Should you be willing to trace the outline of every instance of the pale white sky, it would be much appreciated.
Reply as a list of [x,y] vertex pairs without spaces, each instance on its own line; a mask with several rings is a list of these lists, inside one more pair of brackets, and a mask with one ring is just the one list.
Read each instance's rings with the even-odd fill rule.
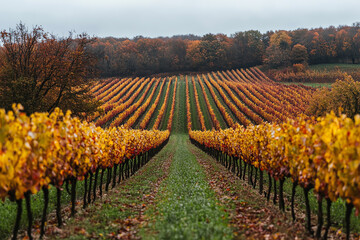
[[220,33],[231,34],[236,32],[254,29],[263,32],[271,30],[323,27],[343,25],[350,25],[355,22],[360,22],[360,0],[354,0],[251,0],[247,1],[241,0],[0,0],[0,29],[13,28],[21,21],[29,27],[40,24],[47,31],[62,36],[67,35],[68,31],[74,30],[78,33],[85,32],[93,36],[133,37],[139,35],[150,37],[167,36],[182,34],[188,34],[203,35],[207,33]]

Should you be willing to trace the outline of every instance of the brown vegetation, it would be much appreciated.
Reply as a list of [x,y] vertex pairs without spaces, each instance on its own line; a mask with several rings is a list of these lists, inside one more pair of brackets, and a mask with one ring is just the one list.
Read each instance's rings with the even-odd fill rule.
[[355,115],[360,113],[360,82],[355,82],[353,78],[349,75],[345,75],[343,80],[338,80],[333,84],[331,85],[331,89],[327,88],[323,88],[314,93],[309,105],[307,111],[309,115],[319,116],[323,116],[333,110],[336,113],[342,113],[346,114],[349,118],[354,118]]
[[59,39],[54,36],[47,33],[40,27],[35,27],[30,31],[21,22],[16,28],[1,32],[0,39],[3,45],[0,49],[0,107],[10,109],[12,103],[21,103],[28,114],[35,112],[43,111],[52,112],[57,106],[65,110],[70,109],[77,115],[81,115],[86,112],[88,113],[96,111],[99,105],[89,93],[92,81],[88,77],[93,76],[96,59],[88,50],[89,45],[95,40],[84,34],[73,37],[71,33],[68,37]]

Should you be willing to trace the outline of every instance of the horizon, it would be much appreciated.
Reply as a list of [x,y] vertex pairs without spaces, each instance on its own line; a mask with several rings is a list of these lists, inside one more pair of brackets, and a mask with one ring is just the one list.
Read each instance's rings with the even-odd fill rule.
[[[68,33],[71,32],[77,34],[85,33],[92,37],[104,39],[109,38],[134,40],[134,39],[139,37],[144,38],[156,39],[157,38],[171,38],[191,35],[197,37],[202,37],[207,34],[211,34],[215,35],[219,34],[223,34],[229,37],[234,34],[238,32],[254,31],[258,31],[262,34],[264,34],[271,31],[275,32],[280,31],[294,31],[300,29],[306,29],[308,30],[333,27],[338,28],[344,26],[350,26],[350,27],[358,23],[360,24],[360,21],[356,22],[355,22],[348,24],[343,24],[323,26],[307,27],[299,27],[295,29],[270,29],[265,31],[261,31],[257,29],[250,29],[238,31],[236,31],[232,33],[214,32],[210,32],[202,34],[188,33],[169,35],[152,36],[138,35],[130,37],[122,36],[111,36],[113,35],[106,36],[102,36],[92,35],[87,32],[77,32],[73,30],[69,30]],[[28,29],[32,29],[36,26],[43,28],[44,31],[54,35],[57,37],[64,37],[68,35],[59,35],[50,31],[40,24],[30,26],[24,22],[20,21],[13,26],[5,29],[0,29],[0,31],[4,30],[15,29],[18,24],[24,24]]]
[[209,33],[216,34],[220,33],[229,36],[237,32],[252,30],[257,30],[263,33],[270,31],[284,30],[289,31],[299,29],[325,28],[331,26],[350,26],[359,21],[357,10],[360,6],[360,2],[352,0],[338,1],[334,0],[330,1],[320,0],[315,2],[308,0],[301,2],[291,2],[284,0],[277,0],[270,2],[263,0],[255,0],[250,3],[244,3],[233,0],[213,0],[209,1],[201,0],[186,0],[179,2],[170,2],[163,0],[152,0],[124,1],[106,0],[102,2],[80,0],[74,1],[66,0],[59,2],[40,0],[31,1],[25,0],[15,0],[4,4],[0,11],[1,30],[15,28],[18,23],[22,22],[29,28],[36,26],[42,26],[44,30],[57,36],[65,36],[71,31],[78,33],[86,33],[91,36],[102,38],[108,37],[133,39],[134,37],[141,36],[148,38],[171,37],[179,35],[191,35],[202,36]]

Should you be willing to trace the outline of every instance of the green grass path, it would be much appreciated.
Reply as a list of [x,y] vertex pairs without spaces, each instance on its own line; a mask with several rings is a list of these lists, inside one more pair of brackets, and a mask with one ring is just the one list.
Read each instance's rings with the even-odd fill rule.
[[67,226],[63,228],[58,232],[51,230],[52,226],[49,227],[47,235],[48,239],[136,239],[137,232],[140,225],[143,221],[143,214],[146,208],[153,204],[153,199],[156,194],[158,186],[163,179],[166,178],[167,172],[172,160],[172,147],[176,144],[172,138],[167,145],[144,166],[130,178],[126,180],[114,188],[105,193],[102,199],[97,201],[93,204],[90,204],[86,210],[80,209],[77,215],[66,223]]
[[169,171],[168,178],[163,181],[157,197],[156,208],[149,209],[147,213],[150,221],[148,228],[143,229],[141,234],[143,239],[232,239],[232,231],[228,224],[227,215],[217,199],[215,193],[210,187],[203,168],[196,159],[195,155],[190,152],[189,145],[191,144],[188,139],[188,135],[182,134],[170,136],[175,144],[171,146],[173,154],[173,159]]

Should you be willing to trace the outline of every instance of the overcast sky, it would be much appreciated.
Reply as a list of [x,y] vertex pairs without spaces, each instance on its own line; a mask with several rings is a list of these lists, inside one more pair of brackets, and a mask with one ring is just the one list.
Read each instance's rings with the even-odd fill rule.
[[344,25],[350,25],[355,22],[360,22],[360,0],[255,0],[124,0],[0,0],[0,29],[13,28],[21,21],[29,27],[40,24],[47,31],[63,37],[72,29],[78,33],[86,32],[93,36],[105,37],[110,36],[131,38],[138,35],[149,37],[168,36],[183,34],[203,35],[207,33],[220,33],[231,34],[236,32],[254,29],[263,32],[282,29],[289,30],[300,28],[308,28]]

